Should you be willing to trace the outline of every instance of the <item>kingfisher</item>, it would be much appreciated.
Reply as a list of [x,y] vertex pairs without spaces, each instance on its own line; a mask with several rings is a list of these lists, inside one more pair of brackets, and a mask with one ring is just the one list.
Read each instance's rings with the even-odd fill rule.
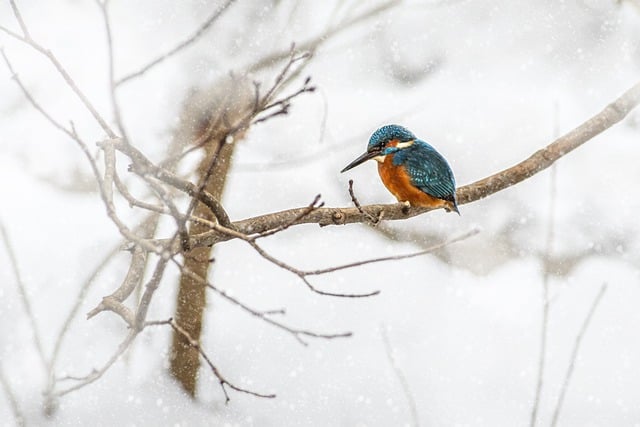
[[383,183],[390,192],[401,202],[407,203],[411,206],[426,207],[435,209],[442,208],[449,212],[453,211],[459,214],[455,191],[455,179],[452,171],[447,161],[433,146],[418,138],[410,131],[402,126],[392,124],[380,127],[371,135],[366,152],[347,165],[340,173],[347,171],[371,159],[375,159],[378,163],[378,171]]

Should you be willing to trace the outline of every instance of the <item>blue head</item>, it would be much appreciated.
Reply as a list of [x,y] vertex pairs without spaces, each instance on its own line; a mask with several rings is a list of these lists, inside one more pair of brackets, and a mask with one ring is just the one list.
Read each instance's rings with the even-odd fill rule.
[[[360,156],[344,168],[341,172],[344,172],[370,159],[389,154],[399,150],[402,143],[414,141],[416,137],[413,133],[404,127],[392,124],[383,126],[376,130],[371,136],[368,143],[367,152]],[[393,141],[395,145],[390,145]]]
[[368,151],[377,148],[384,149],[388,144],[390,142],[396,140],[402,143],[415,140],[416,136],[410,131],[404,127],[392,124],[383,126],[376,130],[370,137],[368,145]]

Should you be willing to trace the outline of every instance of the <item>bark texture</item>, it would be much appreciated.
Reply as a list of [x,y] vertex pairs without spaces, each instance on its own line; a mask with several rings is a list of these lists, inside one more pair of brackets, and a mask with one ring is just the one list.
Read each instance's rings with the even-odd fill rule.
[[[203,156],[197,171],[199,185],[219,202],[223,196],[226,179],[231,165],[235,144],[241,140],[244,134],[244,130],[234,131],[251,111],[253,100],[248,82],[243,78],[231,77],[215,84],[211,90],[194,92],[186,102],[175,137],[183,141],[185,146],[191,143],[202,145]],[[206,305],[206,288],[191,275],[183,274],[180,279],[174,319],[179,326],[198,342],[200,339]],[[198,349],[191,345],[184,335],[174,332],[173,337],[170,366],[170,373],[192,397],[196,395],[200,358]],[[196,247],[184,253],[186,269],[205,279],[211,273],[213,245],[209,247]],[[218,221],[211,209],[201,202],[196,202],[193,212],[195,216],[214,222]],[[189,229],[189,235],[196,235],[210,231],[207,225],[195,222]],[[233,130],[233,136],[231,141],[228,133]]]

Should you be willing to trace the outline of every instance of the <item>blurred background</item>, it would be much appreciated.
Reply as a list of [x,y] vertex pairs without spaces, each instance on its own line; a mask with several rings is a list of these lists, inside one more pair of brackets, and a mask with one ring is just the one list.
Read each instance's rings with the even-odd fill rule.
[[[62,397],[52,416],[44,416],[41,397],[49,379],[34,345],[34,333],[18,291],[9,251],[0,249],[0,424],[15,425],[10,395],[30,425],[431,425],[529,425],[538,383],[545,282],[549,298],[545,362],[537,418],[538,426],[551,424],[569,365],[573,367],[558,425],[639,425],[640,385],[638,330],[640,323],[640,257],[637,185],[640,181],[640,109],[620,123],[559,160],[553,168],[483,200],[461,206],[461,217],[438,211],[372,228],[362,224],[337,227],[295,226],[262,242],[270,253],[299,268],[315,269],[381,256],[410,253],[478,227],[480,234],[427,256],[367,266],[312,278],[315,287],[336,292],[382,291],[380,295],[363,299],[338,299],[312,293],[293,274],[272,266],[241,241],[216,245],[212,282],[243,302],[263,310],[286,308],[284,322],[319,332],[354,332],[347,340],[313,340],[303,347],[288,335],[210,295],[201,343],[227,378],[244,387],[278,395],[272,400],[231,392],[228,405],[211,371],[201,367],[197,400],[189,399],[168,375],[169,328],[146,329],[119,362],[96,383]],[[361,204],[395,202],[379,180],[373,161],[342,175],[338,172],[365,149],[370,134],[382,124],[400,123],[434,146],[449,160],[459,185],[466,185],[517,163],[594,115],[640,79],[640,4],[637,0],[507,1],[462,0],[377,2],[350,1],[236,0],[194,44],[117,89],[122,117],[133,144],[155,161],[162,161],[188,94],[234,72],[270,85],[283,63],[264,60],[295,45],[316,49],[292,88],[309,76],[318,90],[295,99],[288,114],[253,126],[236,147],[223,201],[233,221],[308,204],[317,193],[329,207],[351,206],[347,180],[352,179]],[[51,354],[83,283],[121,239],[106,215],[88,164],[78,147],[35,112],[2,64],[0,76],[0,220],[11,243],[45,354]],[[106,36],[99,7],[92,1],[18,2],[33,37],[52,50],[99,110],[112,121]],[[189,36],[223,1],[109,1],[116,76],[128,75]],[[83,296],[60,347],[55,376],[82,376],[105,363],[127,332],[123,321],[106,312],[86,322],[84,315],[117,286],[126,272],[128,256],[120,253]],[[72,121],[79,135],[94,143],[106,137],[48,62],[29,47],[0,32],[0,45],[36,100],[61,123]],[[153,301],[149,318],[164,319],[173,316],[178,274],[169,270]],[[0,25],[19,32],[9,2],[1,2]],[[607,287],[583,335],[580,331],[604,283]],[[121,203],[119,213],[134,224],[139,214]],[[194,167],[195,159],[187,158],[180,168],[185,174]],[[572,356],[577,336],[581,338],[578,355]]]

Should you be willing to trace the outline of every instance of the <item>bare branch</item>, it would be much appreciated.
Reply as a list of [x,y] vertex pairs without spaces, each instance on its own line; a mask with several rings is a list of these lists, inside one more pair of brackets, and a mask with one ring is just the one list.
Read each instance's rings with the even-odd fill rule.
[[[98,306],[89,312],[87,314],[87,320],[90,319],[99,313],[105,311],[109,311],[114,313],[121,317],[125,321],[129,327],[133,327],[135,320],[135,315],[131,309],[126,306],[120,301],[116,298],[110,295],[105,297],[104,297]],[[123,282],[123,286],[125,285]]]
[[82,388],[94,382],[102,377],[120,357],[124,354],[139,332],[139,331],[132,327],[125,338],[118,347],[117,349],[104,365],[99,369],[95,369],[87,375],[82,377],[73,377],[80,382],[65,389],[63,389],[55,393],[55,397],[61,397],[67,394]]
[[[542,318],[540,334],[540,349],[538,365],[538,376],[536,386],[534,401],[532,408],[530,420],[530,427],[535,427],[537,420],[537,416],[542,392],[545,368],[548,327],[549,313],[549,283],[551,271],[551,261],[555,231],[555,211],[557,188],[557,182],[556,163],[551,168],[551,175],[549,192],[550,196],[547,232],[545,244],[545,251],[543,261],[542,306]],[[555,133],[557,134],[557,128]]]
[[307,215],[314,210],[323,206],[324,206],[324,202],[319,203],[321,196],[322,195],[318,194],[305,210],[298,216],[294,218],[291,222],[285,223],[271,230],[268,230],[257,235],[251,238],[254,241],[260,238],[266,237],[278,233],[287,229],[302,218]]
[[[52,125],[75,141],[89,162],[95,179],[98,184],[100,195],[105,205],[108,216],[117,227],[122,236],[132,241],[135,241],[142,245],[148,250],[157,253],[158,249],[147,241],[140,238],[130,231],[125,223],[120,220],[115,211],[115,207],[110,193],[106,191],[96,162],[89,151],[87,145],[77,134],[73,128],[68,129],[59,123],[38,104],[24,85],[15,72],[11,64],[4,51],[0,50],[0,52],[6,64],[14,79],[27,99],[37,111],[39,111]],[[119,138],[107,140],[102,142],[103,145],[114,144],[118,141],[123,141]],[[106,168],[113,167],[110,163],[112,159],[106,157]]]
[[[286,263],[271,255],[255,242],[256,238],[261,236],[250,237],[234,230],[228,229],[218,225],[214,225],[214,230],[224,233],[234,238],[237,238],[246,242],[262,257],[273,264],[294,274],[299,277],[308,288],[314,292],[322,295],[349,298],[358,298],[374,296],[380,293],[380,291],[374,291],[360,294],[336,293],[319,290],[309,282],[308,276],[325,274],[345,269],[352,268],[368,264],[373,263],[395,260],[400,260],[424,255],[439,249],[450,244],[463,240],[476,234],[480,231],[475,229],[460,236],[430,247],[425,250],[410,254],[391,256],[371,259],[318,270],[300,270]],[[309,213],[314,210],[308,208],[303,213]]]
[[17,290],[32,330],[34,344],[39,357],[46,370],[47,364],[42,342],[37,324],[26,287],[19,270],[16,256],[3,223],[0,221],[0,236],[3,242],[16,280]]
[[24,427],[26,424],[26,420],[24,414],[20,408],[16,397],[11,387],[7,378],[5,377],[1,365],[0,368],[0,385],[4,391],[8,401],[9,401],[9,405],[13,413],[16,424],[19,427]]
[[22,31],[25,38],[30,38],[30,35],[27,27],[15,2],[15,0],[10,0],[10,4],[15,17]]
[[[456,193],[459,205],[474,202],[525,180],[548,167],[560,158],[620,121],[634,108],[640,103],[640,81],[600,112],[573,130],[518,164],[477,182],[458,188]],[[385,220],[401,220],[416,216],[432,210],[428,208],[414,207],[407,208],[403,203],[360,206],[362,208],[319,208],[301,217],[306,208],[297,208],[268,214],[234,222],[231,228],[243,234],[261,233],[278,227],[285,223],[293,225],[315,223],[324,226],[369,222],[371,217],[383,215]],[[214,230],[200,235],[192,236],[191,247],[216,244],[236,237]]]
[[464,240],[479,233],[479,229],[473,229],[461,235],[432,246],[424,250],[418,252],[402,255],[391,256],[375,258],[357,262],[355,262],[329,268],[304,272],[305,275],[320,275],[346,269],[357,267],[368,264],[388,261],[401,260],[421,256],[432,252],[454,243]]
[[[299,45],[297,51],[305,51],[314,52],[321,44],[356,25],[380,14],[399,4],[402,0],[391,0],[374,7],[366,11],[361,14],[350,19],[332,26],[324,32],[316,37],[306,42]],[[290,56],[290,49],[266,56],[245,68],[250,72],[255,72],[263,68],[274,65],[286,59]]]
[[[55,386],[56,380],[54,373],[55,366],[64,340],[72,322],[75,318],[85,297],[91,286],[95,281],[99,274],[108,264],[111,260],[118,252],[120,248],[115,248],[106,255],[82,286],[78,295],[76,296],[75,301],[56,337],[53,350],[48,365],[48,381],[46,389],[44,393],[46,400],[53,399],[52,392]],[[45,406],[54,406],[46,403]]]
[[114,182],[117,189],[120,194],[125,198],[129,205],[129,207],[136,207],[160,214],[168,214],[169,212],[168,208],[160,205],[156,205],[139,200],[134,197],[126,186],[122,181],[117,173],[115,173],[114,178]]
[[[321,295],[348,298],[361,298],[374,296],[379,294],[380,290],[364,293],[355,294],[351,293],[337,293],[319,290],[311,284],[307,278],[310,272],[303,271],[287,264],[269,254],[252,240],[248,238],[246,241],[264,258],[275,265],[292,273],[298,276],[310,290]],[[312,272],[313,275],[316,272]]]
[[387,329],[384,325],[380,325],[380,333],[385,349],[386,354],[390,365],[400,384],[408,404],[410,411],[412,423],[414,427],[420,426],[417,408],[413,394],[412,394],[406,377],[398,365],[393,355],[393,350],[388,337]]
[[13,31],[5,27],[0,25],[0,30],[16,40],[24,42],[24,37]]
[[145,175],[142,177],[163,202],[167,208],[170,214],[175,221],[177,228],[176,233],[180,238],[181,244],[184,250],[188,250],[189,236],[186,226],[186,224],[191,214],[182,215],[166,190],[157,182]]
[[86,148],[86,144],[82,141],[77,139],[75,134],[57,121],[35,100],[29,91],[20,79],[3,49],[0,49],[0,52],[9,71],[13,80],[16,82],[25,97],[34,108],[52,125],[78,143],[88,157],[92,157]]
[[381,219],[380,217],[376,218],[373,217],[363,210],[361,205],[355,194],[353,187],[354,180],[350,179],[349,182],[349,192],[351,199],[353,203],[360,213],[368,217],[370,221],[373,226],[377,226],[379,223]]
[[148,63],[139,69],[120,78],[116,83],[116,87],[142,75],[157,65],[175,55],[191,45],[203,35],[231,4],[235,2],[235,0],[227,0],[224,4],[217,9],[191,36],[179,43],[168,51]]
[[551,166],[557,160],[625,118],[640,102],[640,81],[617,99],[608,105],[600,112],[573,130],[557,139],[551,144],[535,153],[527,159],[510,168],[504,170],[484,179],[467,186],[460,188],[457,192],[458,203],[463,205],[480,199],[516,184]]
[[[271,255],[255,242],[256,237],[250,237],[241,233],[217,225],[214,229],[222,232],[228,234],[233,237],[238,238],[246,242],[260,255],[265,259],[273,264],[294,274],[299,277],[308,288],[314,292],[322,295],[349,298],[358,298],[374,296],[380,293],[380,291],[376,291],[360,294],[334,293],[320,290],[314,287],[308,280],[306,276],[310,275],[307,271],[300,270],[282,261]],[[323,274],[313,272],[311,274]]]
[[553,415],[551,426],[556,426],[561,412],[565,396],[572,377],[582,340],[588,328],[592,318],[595,312],[607,289],[607,285],[605,282],[601,287],[594,300],[580,329],[576,337],[570,360],[570,363],[567,370]]
[[104,161],[105,165],[104,176],[102,184],[103,190],[107,204],[113,206],[113,191],[114,177],[116,174],[116,157],[114,145],[110,141],[106,141],[103,143],[96,144],[104,151]]
[[[50,366],[51,371],[55,365],[63,340],[69,328],[71,323],[76,316],[91,286],[99,275],[113,258],[117,254],[121,251],[121,245],[118,245],[113,248],[95,268],[84,283],[75,299],[75,302],[72,308],[69,312],[57,336],[52,356],[49,362]],[[147,228],[149,223],[154,218],[150,217],[141,222],[141,224],[137,226],[135,231],[136,233]]]
[[[111,250],[89,276],[81,288],[79,294],[75,297],[75,302],[72,308],[69,312],[57,336],[53,351],[49,362],[48,371],[48,381],[46,389],[44,393],[45,397],[45,408],[54,408],[56,404],[56,399],[60,396],[54,392],[54,390],[58,382],[62,380],[54,375],[54,371],[58,356],[62,347],[63,341],[85,298],[91,286],[95,280],[116,254],[118,254],[122,249],[120,244]],[[135,232],[144,235],[148,235],[150,226],[154,220],[154,216],[150,216],[144,220],[136,227]],[[88,377],[71,377],[67,376],[66,379],[74,379],[78,381],[84,381]],[[98,372],[94,370],[93,373]]]
[[154,294],[160,283],[169,260],[169,254],[165,251],[163,251],[157,263],[153,273],[146,286],[137,308],[135,315],[135,323],[133,329],[140,331],[143,329],[149,307]]
[[131,166],[131,170],[142,177],[149,175],[181,191],[203,203],[209,208],[216,217],[220,224],[231,226],[231,222],[221,203],[209,193],[190,182],[179,177],[167,170],[156,166],[137,149],[131,145],[119,140],[115,144],[116,149],[122,152],[131,158],[134,162]]
[[[145,202],[137,199],[130,193],[128,189],[122,181],[117,173],[114,175],[114,182],[119,192],[127,201],[130,207],[137,207],[157,214],[170,215],[175,218],[185,219],[193,223],[198,223],[206,225],[213,230],[215,223],[201,217],[193,216],[188,217],[185,215],[168,208],[168,207]],[[168,199],[170,196],[165,194]]]
[[109,15],[108,10],[108,2],[106,1],[96,0],[100,9],[104,24],[107,41],[108,72],[110,97],[113,113],[119,130],[122,137],[127,141],[129,140],[122,118],[120,107],[118,103],[116,91],[115,74],[114,51],[113,40]]
[[292,43],[290,47],[288,57],[288,61],[277,76],[273,85],[262,99],[261,105],[261,109],[264,110],[267,106],[271,102],[272,98],[281,86],[288,74],[291,69],[296,62],[302,61],[309,58],[309,55],[304,53],[298,56],[296,54],[295,43]]
[[147,252],[137,245],[133,249],[132,258],[128,272],[120,287],[119,287],[111,294],[103,299],[101,303],[87,314],[87,319],[91,318],[100,312],[107,310],[112,311],[120,315],[127,323],[131,327],[133,326],[134,318],[135,317],[132,311],[122,304],[131,294],[135,288],[139,285],[142,279],[147,259]]
[[350,337],[353,333],[349,332],[332,334],[324,334],[302,329],[293,328],[272,319],[267,316],[271,313],[257,310],[250,307],[228,294],[223,290],[218,288],[191,270],[172,258],[173,262],[180,270],[183,275],[187,275],[197,283],[210,289],[220,296],[224,299],[237,306],[246,312],[256,317],[277,328],[290,333],[300,344],[307,345],[301,337],[307,337],[329,339]]
[[275,398],[276,394],[267,394],[255,392],[235,385],[222,376],[219,370],[213,363],[200,344],[198,340],[196,340],[182,327],[176,323],[174,319],[169,319],[165,321],[146,322],[145,326],[150,325],[168,325],[175,331],[185,338],[189,345],[197,350],[200,355],[206,362],[214,375],[218,380],[225,397],[225,403],[229,402],[230,398],[226,389],[227,386],[236,391],[262,398]]
[[[43,55],[52,63],[69,87],[76,95],[85,107],[91,114],[100,126],[110,138],[115,138],[116,135],[86,96],[79,88],[73,79],[56,57],[51,51],[38,43],[31,37],[14,0],[11,0],[13,12],[23,31],[25,37],[19,37],[19,39]],[[5,32],[10,33],[7,29]]]

